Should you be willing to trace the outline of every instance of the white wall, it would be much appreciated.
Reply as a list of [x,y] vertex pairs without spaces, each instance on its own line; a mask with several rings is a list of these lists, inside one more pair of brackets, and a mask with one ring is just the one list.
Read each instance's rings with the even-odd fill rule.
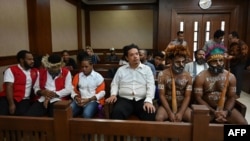
[[124,46],[133,43],[139,46],[140,48],[151,49],[153,48],[153,10],[112,10],[108,11],[90,11],[90,24],[91,42],[91,46],[94,48],[102,49],[114,47],[115,48],[120,49]]
[[64,0],[52,0],[50,1],[51,13],[51,21],[52,41],[52,51],[55,52],[61,51],[64,50],[77,50],[78,47],[77,42],[77,7],[68,2]]
[[[0,17],[0,56],[11,56],[16,55],[17,52],[22,49],[29,50],[28,28],[27,13],[27,7],[26,0],[1,0],[0,9],[1,16]],[[3,71],[9,66],[0,66],[0,90],[2,90],[3,75]]]
[[27,7],[26,0],[1,0],[0,9],[1,16],[0,17],[0,47],[1,51],[0,52],[0,56],[7,56],[16,55],[16,54],[19,50],[24,49],[29,50],[28,28],[27,13]]

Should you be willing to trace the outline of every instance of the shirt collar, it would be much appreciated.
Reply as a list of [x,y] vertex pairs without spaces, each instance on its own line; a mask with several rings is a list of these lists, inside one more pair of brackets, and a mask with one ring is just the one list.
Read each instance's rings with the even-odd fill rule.
[[[143,68],[144,63],[143,65],[140,61],[140,63],[136,69],[141,68]],[[126,68],[131,68],[129,64],[130,63],[126,64]]]
[[25,70],[19,63],[18,66],[21,70],[25,71],[29,71],[31,69]]
[[86,77],[95,75],[94,74],[94,70],[92,70],[90,74],[86,76],[83,72],[80,73],[81,77]]

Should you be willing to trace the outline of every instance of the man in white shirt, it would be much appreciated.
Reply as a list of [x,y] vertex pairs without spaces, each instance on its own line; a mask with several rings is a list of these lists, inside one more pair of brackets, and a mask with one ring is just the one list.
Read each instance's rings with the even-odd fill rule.
[[140,63],[139,50],[138,46],[131,44],[123,48],[124,55],[130,64],[121,66],[117,71],[115,75],[111,84],[111,96],[105,100],[108,103],[115,103],[111,115],[111,119],[126,119],[132,114],[136,115],[139,119],[152,121],[155,120],[155,112],[156,110],[153,104],[153,102],[155,91],[155,82],[153,74],[149,66]]
[[205,51],[202,49],[198,49],[198,50],[194,52],[195,60],[195,61],[187,63],[185,66],[184,70],[188,71],[192,77],[192,79],[193,81],[197,74],[198,74],[203,70],[204,70],[208,68],[208,64],[206,62],[205,55]]
[[30,106],[30,98],[32,90],[32,88],[36,80],[38,75],[38,71],[36,69],[32,68],[34,64],[34,60],[33,56],[31,52],[24,50],[22,50],[17,53],[17,58],[18,64],[16,65],[11,66],[4,71],[4,79],[3,90],[0,94],[0,115],[24,115],[29,108]]
[[187,45],[187,41],[184,40],[184,32],[182,31],[178,31],[177,34],[177,38],[171,41],[169,44],[178,45],[188,46]]
[[61,100],[65,100],[70,98],[70,94],[72,90],[72,77],[70,71],[65,67],[63,67],[64,65],[62,58],[58,55],[57,54],[53,54],[49,56],[44,56],[42,59],[43,66],[46,67],[39,70],[39,77],[34,86],[34,91],[37,96],[38,96],[37,101],[32,104],[31,108],[27,111],[27,116],[42,116],[47,115],[51,117],[53,116],[53,104]]

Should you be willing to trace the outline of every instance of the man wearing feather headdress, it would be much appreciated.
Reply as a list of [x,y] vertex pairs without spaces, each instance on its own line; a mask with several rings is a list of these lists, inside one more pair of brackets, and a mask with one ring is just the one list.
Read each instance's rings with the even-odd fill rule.
[[166,57],[168,57],[170,61],[171,59],[170,66],[170,67],[166,69],[159,73],[158,78],[158,84],[160,103],[161,103],[157,111],[156,118],[157,121],[165,121],[167,120],[173,122],[190,121],[191,119],[191,110],[188,106],[190,101],[192,89],[192,78],[189,73],[190,72],[185,71],[184,68],[186,60],[189,55],[189,53],[186,47],[182,45],[170,45],[165,49]]
[[243,124],[247,124],[246,120],[239,111],[234,108],[236,91],[236,80],[234,75],[228,71],[224,69],[225,48],[219,46],[208,49],[210,50],[207,53],[206,58],[209,68],[206,70],[204,70],[197,75],[194,81],[194,85],[193,86],[195,99],[198,104],[206,105],[210,109],[211,122],[222,123]]
[[27,114],[29,116],[43,116],[47,114],[51,117],[53,116],[53,105],[58,101],[63,100],[69,98],[70,95],[73,88],[72,83],[72,77],[70,71],[65,67],[62,59],[60,55],[55,54],[53,54],[49,56],[47,55],[42,58],[42,63],[44,67],[44,68],[40,69],[39,72],[39,77],[34,86],[34,91],[35,93],[38,97],[36,102],[32,105]]

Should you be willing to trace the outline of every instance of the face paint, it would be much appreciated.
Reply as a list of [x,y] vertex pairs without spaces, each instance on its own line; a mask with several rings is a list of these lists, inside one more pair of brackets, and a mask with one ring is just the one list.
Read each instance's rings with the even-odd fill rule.
[[222,73],[224,69],[224,60],[222,59],[213,59],[215,60],[210,60],[212,61],[208,62],[209,68],[208,70],[212,73],[217,74]]
[[173,64],[172,67],[173,71],[177,74],[179,74],[183,72],[184,68],[184,66],[178,66],[175,64]]

